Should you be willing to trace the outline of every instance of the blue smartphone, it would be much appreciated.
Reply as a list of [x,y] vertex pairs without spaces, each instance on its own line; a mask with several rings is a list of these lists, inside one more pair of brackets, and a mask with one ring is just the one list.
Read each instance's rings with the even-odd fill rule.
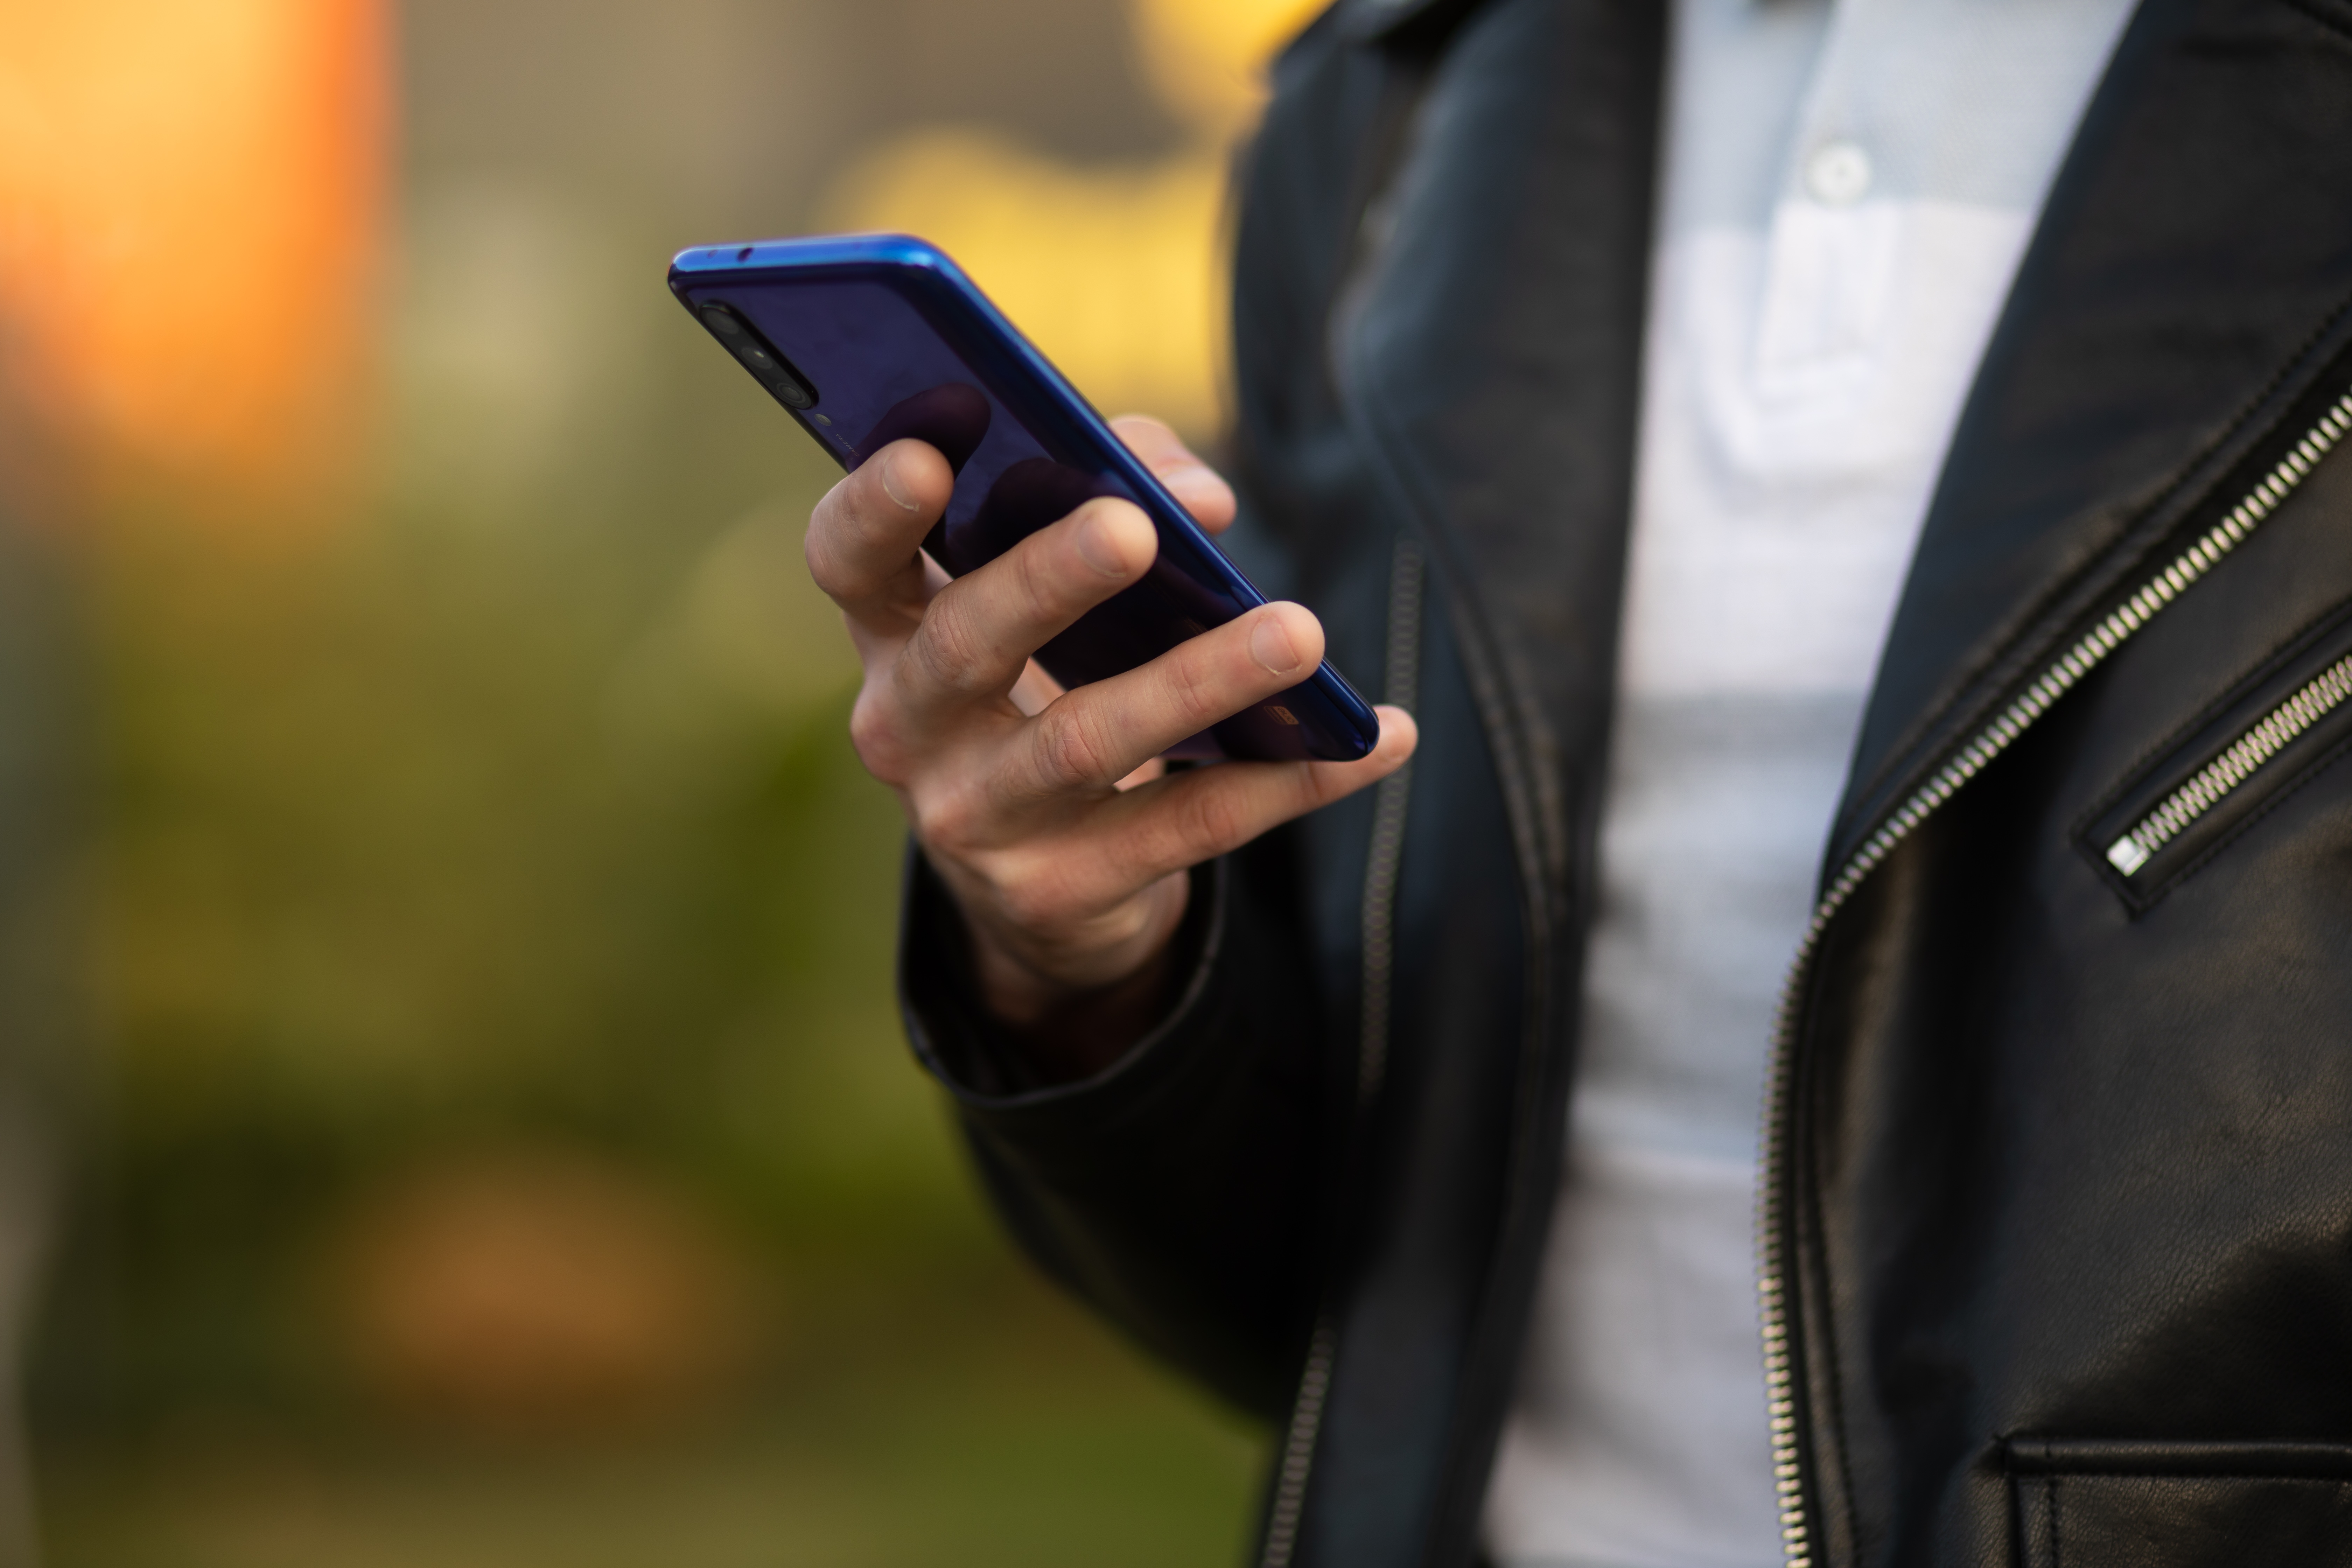
[[[957,476],[948,510],[924,547],[950,575],[973,571],[1093,497],[1114,494],[1138,505],[1158,530],[1158,560],[1144,578],[1089,612],[1035,652],[1040,666],[1068,689],[1127,671],[1267,601],[1058,372],[939,249],[911,237],[882,235],[814,237],[688,248],[672,261],[668,286],[689,311],[845,469],[898,438],[919,437],[941,451]],[[1277,761],[1362,759],[1377,745],[1379,720],[1364,700],[1327,661],[1307,680],[1172,748],[1170,755]]]

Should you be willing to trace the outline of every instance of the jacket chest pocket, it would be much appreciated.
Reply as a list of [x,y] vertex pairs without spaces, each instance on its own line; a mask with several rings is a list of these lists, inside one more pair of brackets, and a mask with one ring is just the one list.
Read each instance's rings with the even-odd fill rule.
[[2184,1443],[2013,1439],[2007,1445],[2018,1562],[2024,1568],[2220,1568],[2259,1563],[2268,1568],[2352,1568],[2352,1447],[2323,1444]]
[[2135,913],[2147,909],[2352,746],[2352,605],[2347,605],[2297,639],[2168,738],[2078,824],[2073,836],[2076,847]]

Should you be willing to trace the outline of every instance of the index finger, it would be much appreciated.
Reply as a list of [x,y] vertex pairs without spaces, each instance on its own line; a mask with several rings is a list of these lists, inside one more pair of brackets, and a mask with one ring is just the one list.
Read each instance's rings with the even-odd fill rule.
[[857,624],[877,633],[904,634],[929,598],[920,542],[944,511],[955,480],[946,459],[929,445],[916,439],[901,439],[882,448],[833,487],[814,509],[804,544],[804,557],[816,584]]

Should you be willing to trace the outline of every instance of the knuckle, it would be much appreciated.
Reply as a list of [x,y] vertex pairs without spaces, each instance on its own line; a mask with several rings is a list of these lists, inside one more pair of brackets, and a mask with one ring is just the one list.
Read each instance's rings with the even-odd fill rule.
[[823,591],[837,600],[854,599],[868,595],[877,585],[873,572],[861,570],[850,552],[841,549],[837,530],[825,526],[821,517],[814,520],[803,542],[803,558],[813,579]]
[[1129,894],[1114,875],[1107,879],[1101,855],[1051,840],[1029,847],[1001,871],[1001,908],[1024,929],[1036,934],[1067,936],[1087,930],[1098,931],[1104,914]]
[[1198,729],[1227,716],[1233,705],[1216,679],[1211,661],[1191,643],[1179,647],[1167,671],[1166,693],[1178,717]]
[[1116,768],[1108,736],[1104,731],[1101,718],[1091,705],[1065,700],[1055,704],[1037,723],[1045,771],[1054,782],[1070,785],[1108,786],[1127,770]]
[[821,508],[814,517],[803,539],[803,556],[807,569],[818,586],[832,595],[839,593],[839,573]]
[[1011,565],[1010,584],[1025,620],[1041,623],[1056,617],[1065,594],[1042,548],[1027,548],[1015,551],[1007,563]]
[[867,771],[882,782],[895,785],[905,782],[905,746],[896,706],[884,690],[869,681],[853,706],[848,728],[854,750]]
[[1054,931],[1070,923],[1076,905],[1068,870],[1050,858],[1023,857],[1020,865],[1001,871],[995,885],[1000,910],[1018,928],[1034,932]]
[[971,613],[970,595],[950,589],[933,600],[911,648],[925,680],[955,693],[967,693],[987,682],[992,651]]
[[1250,837],[1246,810],[1237,794],[1230,789],[1202,788],[1191,793],[1179,817],[1180,838],[1187,853],[1203,855],[1221,853],[1244,842]]
[[960,855],[982,840],[978,829],[982,814],[971,792],[950,784],[943,787],[920,788],[911,792],[908,811],[911,827],[922,844],[952,855]]
[[845,476],[828,489],[811,508],[808,534],[813,539],[821,534],[835,531],[842,526],[842,514],[845,509],[847,480]]

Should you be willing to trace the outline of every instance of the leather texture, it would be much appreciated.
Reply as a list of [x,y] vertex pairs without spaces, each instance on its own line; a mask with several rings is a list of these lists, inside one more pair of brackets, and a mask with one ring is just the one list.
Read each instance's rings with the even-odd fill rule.
[[2215,1568],[2245,1563],[2352,1565],[2352,1447],[2304,1444],[2092,1442],[2020,1438],[2008,1444],[2019,1562],[2029,1568]]
[[[1278,1424],[1268,1509],[1275,1568],[1460,1568],[1468,1563],[1559,1173],[1623,573],[1666,8],[1643,0],[1343,1],[1285,56],[1265,128],[1244,165],[1235,303],[1237,558],[1265,587],[1317,610],[1339,665],[1360,679],[1394,656],[1390,573],[1403,537],[1433,564],[1416,658],[1422,731],[1393,885],[1394,973],[1366,975],[1366,898],[1381,899],[1370,792],[1275,834],[1199,877],[1184,988],[1154,1034],[1098,1080],[1034,1088],[971,1004],[952,910],[916,861],[901,977],[915,1047],[953,1094],[990,1189],[1025,1247],[1139,1341]],[[2329,757],[2258,779],[2226,831],[2162,869],[2160,897],[2125,896],[2084,835],[2352,621],[2352,455],[2338,450],[2241,545],[2073,689],[1878,863],[1827,927],[1799,994],[1781,1152],[1803,1489],[1813,1562],[1843,1568],[2014,1563],[2340,1563],[2352,1552],[2341,1445],[2352,1444],[2352,769]],[[2344,0],[2147,0],[2127,30],[2051,197],[1958,432],[1886,650],[1832,849],[1837,867],[2065,647],[2226,512],[2352,383],[2352,9]],[[1388,1068],[1376,1098],[1359,1103],[1363,1050],[1381,1034]]]
[[2352,1563],[2352,1480],[2296,1478],[2158,1476],[2053,1476],[2018,1479],[2020,1560],[2030,1568],[2230,1568],[2242,1563],[2289,1563],[2332,1568]]

